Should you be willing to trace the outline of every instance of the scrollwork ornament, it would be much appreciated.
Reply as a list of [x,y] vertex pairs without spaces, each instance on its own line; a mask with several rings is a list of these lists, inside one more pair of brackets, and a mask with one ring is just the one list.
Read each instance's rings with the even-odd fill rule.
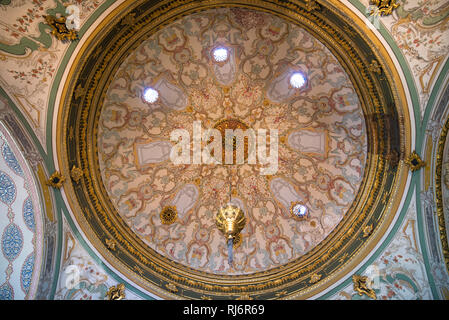
[[372,225],[368,225],[364,227],[363,230],[363,237],[365,238],[370,236],[373,230],[373,226]]
[[320,274],[316,274],[316,273],[312,275],[309,282],[311,284],[317,283],[321,278],[321,275]]
[[443,176],[444,180],[444,184],[449,190],[449,162],[445,162],[443,165],[444,172]]
[[75,30],[71,29],[68,28],[66,24],[66,17],[63,16],[59,17],[60,18],[50,15],[43,16],[44,17],[47,23],[52,29],[51,34],[53,35],[59,40],[64,41],[62,42],[69,41],[73,41],[78,39],[78,34]]
[[116,250],[116,242],[112,239],[106,239],[105,241],[106,245],[109,250],[114,251]]
[[376,9],[371,11],[371,15],[377,15],[384,16],[391,15],[394,9],[399,8],[399,4],[395,1],[397,0],[371,0],[370,3],[375,6],[376,6]]
[[370,286],[370,282],[368,277],[366,276],[353,275],[352,279],[353,281],[353,285],[354,291],[355,291],[361,296],[364,294],[373,299],[376,300],[377,298],[375,291]]
[[110,287],[106,294],[108,300],[123,300],[125,297],[125,285],[122,283],[115,286]]
[[[321,256],[311,262],[310,267],[299,269],[295,272],[287,273],[281,277],[270,279],[269,274],[263,277],[263,281],[246,284],[236,283],[233,282],[229,285],[222,285],[218,282],[193,279],[188,276],[184,278],[179,275],[178,271],[171,268],[171,264],[165,262],[162,266],[154,263],[151,256],[142,254],[134,248],[135,240],[132,236],[127,236],[122,239],[117,239],[120,243],[113,255],[121,261],[122,252],[128,252],[132,259],[141,262],[143,273],[141,283],[145,286],[153,274],[179,283],[183,296],[192,297],[192,291],[205,290],[204,294],[213,297],[220,295],[235,295],[242,292],[243,286],[253,294],[265,289],[270,295],[274,295],[272,291],[277,290],[280,285],[288,286],[295,281],[294,288],[298,292],[307,286],[308,281],[307,276],[302,278],[304,281],[301,280],[301,276],[313,273],[322,263],[328,261],[321,257]],[[93,82],[85,84],[86,107],[79,111],[79,128],[74,125],[75,131],[73,136],[77,143],[76,146],[81,146],[75,150],[69,149],[76,143],[71,143],[70,136],[68,130],[63,137],[63,143],[67,143],[67,155],[64,156],[64,172],[70,173],[67,159],[73,159],[80,154],[80,166],[86,169],[85,173],[89,172],[90,167],[95,160],[88,157],[89,144],[86,144],[85,133],[90,125],[90,121],[86,121],[88,112],[83,110],[91,110],[94,106],[93,102],[96,95],[95,90],[98,86],[96,82],[103,79],[99,76],[95,76]],[[98,179],[99,173],[95,170],[95,178],[85,175],[85,184],[80,188],[76,188],[75,192],[77,196],[85,194],[87,199],[86,203],[78,204],[75,200],[73,206],[78,206],[82,209],[77,212],[85,211],[89,225],[101,225],[105,220],[112,235],[116,235],[116,226],[111,223],[112,219],[109,219],[109,212],[104,209],[103,200],[95,198],[96,187],[93,183],[94,179]],[[358,57],[350,47],[350,44],[344,42],[342,38],[338,36],[338,32],[331,29],[327,29],[332,36],[332,39],[336,42],[336,46],[347,51],[351,57],[348,61],[354,62],[356,64]],[[92,52],[105,52],[103,60],[97,64],[103,67],[96,69],[96,74],[105,74],[104,66],[111,65],[111,57],[115,57],[114,50],[102,45],[101,50],[96,49]],[[163,15],[164,11],[153,10],[147,18],[139,20],[138,16],[133,19],[128,19],[134,23],[128,24],[134,28],[141,28],[157,18]],[[326,251],[326,257],[335,256],[340,247],[344,245],[350,239],[355,239],[354,235],[355,229],[351,229],[347,231],[335,246]],[[363,222],[371,212],[377,198],[374,196],[372,202],[370,199],[366,201],[366,206],[357,220]],[[302,5],[297,5],[307,19],[315,19],[314,13],[308,13],[303,2]],[[172,8],[179,4],[179,2],[170,2],[167,6],[161,7],[161,10],[172,12]],[[371,80],[366,75],[366,64],[359,68],[364,72],[361,76],[366,83],[371,84]],[[129,40],[125,34],[116,44],[118,48],[124,43]],[[79,105],[79,101],[74,101],[73,89],[67,95],[71,95],[72,102],[74,107]],[[374,192],[379,192],[380,182],[373,185]],[[319,20],[317,18],[316,25],[325,27],[323,19]],[[384,168],[384,163],[378,163],[380,173]],[[323,284],[327,279],[327,274],[323,272]],[[331,10],[323,10],[323,14],[331,14]],[[97,211],[89,209],[92,202]],[[273,2],[268,2],[264,3],[268,6],[274,6]],[[84,93],[80,90],[77,95],[81,97]],[[167,289],[159,287],[154,290],[160,290],[169,289],[167,285]],[[104,242],[100,250],[105,250]],[[295,2],[289,2],[289,5],[294,6]],[[381,151],[385,148],[379,143]],[[133,264],[130,264],[129,270],[133,269]],[[66,122],[72,121],[68,116]],[[328,37],[324,32],[322,37]],[[163,280],[158,283],[168,283]],[[151,292],[152,285],[148,284]],[[327,5],[323,2],[323,9]],[[68,124],[65,128],[72,128]],[[167,290],[174,294],[174,290]],[[371,186],[373,182],[369,181],[369,185]],[[196,2],[192,2],[187,3],[190,5]],[[342,264],[347,257],[347,256],[342,260]],[[322,250],[321,246],[316,250]],[[129,262],[125,261],[127,267]],[[362,61],[369,61],[366,58]],[[370,85],[369,88],[376,88]],[[131,29],[129,34],[133,34]],[[61,126],[59,131],[63,131]],[[73,188],[72,183],[69,188]],[[73,150],[74,154],[70,154]],[[309,24],[315,21],[309,23],[305,20]]]
[[321,8],[319,4],[318,4],[316,0],[306,0],[306,10],[310,12],[311,11],[315,10],[319,10]]

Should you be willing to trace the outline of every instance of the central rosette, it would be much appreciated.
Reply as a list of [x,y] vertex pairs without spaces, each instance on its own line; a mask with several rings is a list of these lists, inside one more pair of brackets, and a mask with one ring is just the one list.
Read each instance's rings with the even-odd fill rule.
[[[243,161],[248,160],[249,145],[251,141],[251,137],[246,133],[250,133],[248,125],[242,121],[237,119],[224,119],[216,123],[213,128],[218,130],[220,132],[222,139],[222,149],[221,160],[219,155],[214,154],[214,150],[211,151],[211,155],[221,162],[223,164],[237,164],[237,156],[238,148],[243,148],[242,153],[243,151]],[[232,150],[232,162],[226,161],[226,150]],[[212,136],[208,142],[209,145],[214,140]],[[233,131],[232,136],[226,134]],[[240,138],[238,133],[241,133]],[[254,145],[251,143],[251,147]]]

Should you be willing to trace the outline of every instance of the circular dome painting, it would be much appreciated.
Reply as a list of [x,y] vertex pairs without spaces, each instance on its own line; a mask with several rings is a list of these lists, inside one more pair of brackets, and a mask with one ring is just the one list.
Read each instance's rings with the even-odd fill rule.
[[[189,15],[163,28],[141,43],[118,68],[107,90],[100,116],[98,131],[99,161],[102,181],[116,210],[132,231],[152,249],[169,259],[199,270],[216,274],[248,274],[267,270],[297,259],[315,247],[338,225],[351,205],[362,181],[367,150],[367,140],[363,114],[357,95],[349,78],[338,61],[324,45],[303,29],[271,14],[238,8],[222,8]],[[199,163],[191,142],[186,143],[190,157],[182,164],[172,163],[169,152],[175,144],[171,136],[176,129],[184,129],[192,141],[198,132],[217,127],[220,123],[229,129],[252,129],[256,134],[263,128],[271,140],[264,157],[257,157],[252,165],[248,159],[241,164],[232,163]],[[247,222],[243,231],[241,245],[235,249],[233,266],[228,264],[225,238],[215,226],[215,215],[220,206],[228,203],[229,199],[244,210]],[[307,87],[298,90],[290,85],[290,76],[300,69],[307,76]],[[295,219],[290,207],[300,200],[309,210],[309,218],[301,221]],[[160,217],[161,210],[168,206],[176,208],[177,220],[170,224],[164,224]],[[148,103],[141,97],[147,87],[155,88],[161,96],[156,103]],[[223,63],[215,62],[212,50],[218,46],[228,49],[229,59]],[[206,146],[203,138],[201,150]],[[271,148],[276,142],[278,150]]]

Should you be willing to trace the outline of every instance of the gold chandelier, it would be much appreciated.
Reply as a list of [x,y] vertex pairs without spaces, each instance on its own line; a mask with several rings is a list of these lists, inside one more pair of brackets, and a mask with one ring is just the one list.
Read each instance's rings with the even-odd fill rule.
[[227,240],[228,257],[228,261],[231,266],[233,262],[233,247],[234,241],[237,235],[241,232],[245,225],[246,221],[243,211],[237,206],[229,202],[226,206],[221,207],[219,211],[216,216],[216,225],[220,231],[224,234]]

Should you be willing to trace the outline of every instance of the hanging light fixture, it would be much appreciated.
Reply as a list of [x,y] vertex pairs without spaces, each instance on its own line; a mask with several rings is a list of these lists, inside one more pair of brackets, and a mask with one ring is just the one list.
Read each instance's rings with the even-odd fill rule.
[[233,204],[229,203],[227,205],[222,207],[219,211],[216,216],[216,224],[218,228],[225,236],[227,240],[228,257],[228,261],[231,266],[233,262],[233,246],[236,236],[241,232],[245,225],[246,221],[243,211],[237,206]]

